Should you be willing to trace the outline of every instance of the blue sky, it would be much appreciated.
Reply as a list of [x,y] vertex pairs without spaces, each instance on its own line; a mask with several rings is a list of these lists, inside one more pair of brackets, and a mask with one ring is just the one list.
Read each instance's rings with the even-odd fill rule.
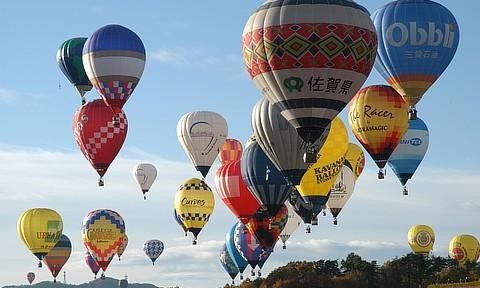
[[[242,63],[240,48],[242,29],[248,17],[263,1],[211,1],[81,1],[12,1],[3,4],[0,29],[2,44],[0,48],[0,168],[0,200],[4,209],[0,210],[1,239],[2,247],[9,247],[0,266],[0,284],[24,283],[27,270],[35,269],[40,279],[49,280],[47,273],[35,268],[35,262],[16,235],[16,220],[22,211],[30,207],[47,206],[56,209],[63,215],[67,233],[74,242],[75,253],[66,269],[71,282],[81,283],[91,279],[84,275],[86,269],[80,261],[83,250],[80,240],[80,226],[85,213],[96,208],[114,208],[124,216],[131,239],[124,262],[111,264],[110,275],[120,277],[127,271],[133,281],[159,284],[179,284],[183,287],[217,287],[228,281],[217,260],[223,235],[234,220],[218,198],[216,211],[207,227],[200,236],[201,245],[192,248],[170,217],[175,189],[186,178],[197,176],[176,138],[176,122],[186,112],[196,110],[211,110],[221,113],[228,122],[230,136],[245,142],[251,132],[250,113],[259,96]],[[480,198],[476,192],[479,185],[477,116],[480,98],[476,97],[480,59],[478,55],[478,1],[438,0],[456,16],[461,32],[460,45],[453,62],[417,107],[421,118],[427,123],[430,131],[430,147],[421,169],[410,185],[411,195],[406,198],[401,197],[400,187],[391,172],[383,183],[377,181],[373,162],[368,158],[367,170],[360,180],[348,208],[340,215],[340,227],[332,227],[329,219],[322,219],[319,228],[308,238],[301,230],[294,238],[291,251],[275,253],[265,267],[267,271],[292,259],[341,258],[351,250],[371,258],[385,259],[408,251],[405,239],[408,228],[416,222],[433,225],[437,231],[437,251],[444,256],[450,238],[457,233],[469,233],[480,236],[480,225],[475,221],[479,214]],[[76,146],[71,127],[73,115],[81,100],[56,65],[55,54],[60,43],[71,37],[88,36],[101,26],[115,22],[130,28],[142,38],[147,51],[146,69],[138,87],[124,109],[129,120],[129,133],[123,149],[106,176],[107,187],[101,189],[96,187],[96,175]],[[143,201],[130,175],[131,169],[138,161],[151,161],[159,167],[160,173],[148,202]],[[140,252],[143,241],[154,237],[164,240],[167,249],[154,270]],[[371,12],[386,2],[378,0],[358,0]],[[383,84],[384,80],[374,70],[365,84]],[[87,94],[88,99],[97,98],[96,91]],[[372,218],[379,222],[372,226]]]

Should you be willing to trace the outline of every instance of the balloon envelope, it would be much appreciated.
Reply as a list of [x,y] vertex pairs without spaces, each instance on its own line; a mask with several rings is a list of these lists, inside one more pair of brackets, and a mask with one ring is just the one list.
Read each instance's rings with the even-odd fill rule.
[[288,220],[288,209],[284,204],[279,211],[272,217],[268,213],[267,211],[259,211],[251,217],[249,221],[246,226],[251,233],[255,235],[263,249],[266,250],[273,249],[274,245],[278,240],[280,234],[283,230]]
[[242,256],[254,270],[255,266],[256,267],[260,259],[260,255],[263,250],[258,239],[246,227],[242,222],[238,222],[235,228],[234,233],[234,238],[235,246]]
[[[26,211],[19,217],[17,224],[17,231],[21,239],[30,251],[41,261],[46,256],[61,238],[63,229],[63,222],[61,216],[54,210],[46,208],[34,208]],[[41,268],[41,262],[38,264]]]
[[429,0],[397,0],[385,5],[374,12],[372,16],[378,36],[379,44],[377,58],[375,65],[376,70],[385,78],[412,108],[417,104],[427,90],[439,77],[447,67],[453,58],[458,47],[460,34],[458,24],[450,11],[440,4]]
[[240,273],[240,278],[243,278],[242,274],[248,265],[248,263],[243,257],[236,247],[235,240],[235,230],[237,226],[236,222],[228,231],[226,235],[226,248],[233,261],[238,269]]
[[224,244],[220,253],[220,262],[225,271],[228,273],[232,280],[234,280],[239,271],[232,259],[232,258],[226,248],[226,245]]
[[121,256],[122,256],[126,249],[128,245],[128,236],[125,234],[123,238],[122,244],[119,247],[116,253],[118,255],[119,261]]
[[57,62],[61,70],[65,76],[75,87],[78,91],[82,97],[86,92],[90,91],[93,87],[90,81],[87,76],[83,65],[82,58],[82,54],[83,48],[87,38],[83,38],[79,37],[70,39],[63,42],[57,51]]
[[330,192],[330,196],[326,204],[334,218],[334,224],[338,223],[337,222],[337,217],[344,207],[350,198],[354,191],[355,185],[355,174],[348,165],[344,165],[340,173],[335,182],[332,186]]
[[49,252],[43,260],[49,269],[51,273],[54,278],[54,282],[56,282],[56,278],[60,272],[64,265],[68,260],[71,254],[72,248],[71,241],[66,235],[62,235],[60,239],[56,244],[53,249]]
[[119,152],[126,138],[128,127],[128,122],[124,113],[117,114],[119,123],[115,124],[113,120],[113,112],[107,107],[103,101],[98,99],[83,105],[75,114],[73,122],[73,128],[75,139],[81,151],[100,176],[103,177],[109,167]]
[[27,281],[30,283],[28,284],[32,284],[35,279],[35,273],[31,272],[30,272],[28,273],[27,274]]
[[153,265],[158,257],[163,253],[164,249],[164,245],[162,241],[153,239],[154,240],[148,240],[148,241],[144,243],[144,247],[143,248],[145,253],[151,260]]
[[100,28],[91,35],[87,40],[83,49],[83,63],[87,76],[105,102],[113,111],[116,116],[120,111],[137,86],[144,70],[146,56],[144,46],[140,38],[134,32],[127,28],[120,25],[107,25]]
[[404,188],[408,180],[412,178],[424,157],[427,151],[429,143],[429,133],[426,124],[419,118],[413,120],[409,120],[409,127],[403,138],[388,160],[388,163],[390,167],[396,175],[402,185]]
[[100,269],[100,267],[91,254],[87,251],[84,257],[86,265],[89,267],[90,271],[94,274],[95,278],[98,273]]
[[121,245],[125,236],[125,224],[123,219],[116,211],[105,209],[98,209],[88,213],[83,220],[82,228],[81,232],[83,241],[89,252],[102,269],[104,271],[105,271]]
[[281,208],[291,193],[291,187],[287,182],[283,175],[275,166],[255,140],[253,143],[246,147],[241,160],[241,173],[246,185],[256,198],[263,208],[267,210],[270,216],[274,216]]
[[294,1],[270,0],[261,5],[249,18],[244,29],[242,39],[242,49],[244,61],[251,78],[263,95],[274,105],[279,107],[283,116],[293,125],[305,142],[312,143],[320,137],[330,122],[346,105],[362,85],[372,69],[376,53],[377,39],[374,26],[370,19],[368,10],[353,1]]
[[206,177],[210,168],[218,154],[226,139],[228,132],[227,124],[224,118],[218,113],[206,111],[199,111],[195,112],[190,112],[181,117],[177,125],[177,136],[181,144],[197,171],[201,173],[203,177]]
[[222,146],[218,155],[218,158],[221,164],[224,165],[230,162],[240,160],[242,155],[243,148],[241,142],[237,140],[232,138],[228,138]]
[[450,257],[458,261],[460,265],[464,265],[468,262],[472,263],[476,263],[479,257],[480,253],[480,245],[478,239],[471,235],[466,235],[458,235],[452,238],[449,245],[449,253]]
[[153,184],[157,176],[157,170],[153,164],[145,163],[140,163],[135,166],[133,170],[133,174],[136,181],[139,186],[145,197],[145,193],[149,191],[149,190]]
[[[295,129],[282,115],[279,107],[271,104],[266,98],[261,98],[254,107],[252,113],[251,122],[254,133],[258,143],[269,158],[282,173],[289,182],[293,185],[298,185],[310,164],[305,163],[303,158],[307,145],[304,141],[298,134]],[[322,147],[328,133],[329,128],[327,127],[325,132],[314,143],[316,152]]]
[[225,204],[234,215],[236,217],[245,224],[248,222],[249,218],[257,212],[260,206],[257,200],[246,185],[241,174],[241,160],[235,160],[221,166],[215,175],[215,185],[217,193]]
[[355,175],[356,180],[356,182],[363,171],[365,166],[365,156],[361,147],[356,144],[352,143],[349,143],[347,153],[345,156],[345,160],[344,165],[348,165],[351,168]]
[[435,234],[432,228],[426,225],[414,225],[409,229],[408,234],[408,241],[409,245],[414,253],[422,255],[428,255],[432,251],[435,240]]
[[283,244],[283,249],[286,249],[286,243],[289,238],[293,235],[298,228],[301,223],[302,220],[300,216],[298,216],[291,204],[288,201],[286,204],[288,211],[288,219],[283,230],[282,231],[279,236]]

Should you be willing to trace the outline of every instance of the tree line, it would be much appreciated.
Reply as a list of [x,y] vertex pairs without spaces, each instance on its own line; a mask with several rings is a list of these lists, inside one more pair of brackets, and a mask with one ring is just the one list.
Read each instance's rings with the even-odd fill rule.
[[[303,261],[291,262],[274,270],[265,278],[258,278],[254,280],[246,280],[238,286],[227,284],[223,288],[425,288],[433,284],[473,282],[480,280],[480,265],[471,262],[461,267],[454,259],[433,256],[427,257],[411,253],[401,257],[397,257],[380,265],[375,261],[370,262],[351,252],[344,260],[320,260],[311,262]],[[476,285],[468,287],[480,287]]]

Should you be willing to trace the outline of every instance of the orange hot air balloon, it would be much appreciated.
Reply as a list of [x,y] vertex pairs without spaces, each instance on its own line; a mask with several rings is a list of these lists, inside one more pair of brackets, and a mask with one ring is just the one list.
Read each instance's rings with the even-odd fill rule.
[[235,139],[229,138],[228,137],[223,145],[220,150],[218,156],[219,161],[223,165],[227,164],[233,161],[240,160],[242,155],[243,148],[241,142]]
[[400,95],[391,86],[383,85],[374,85],[362,89],[358,92],[350,103],[349,112],[349,123],[354,135],[371,156],[379,168],[378,179],[384,179],[384,168],[389,158],[402,139],[408,128],[408,106]]
[[250,232],[255,235],[263,249],[268,251],[273,248],[278,240],[280,235],[284,228],[288,220],[288,209],[286,205],[283,205],[277,213],[272,217],[271,217],[267,211],[260,210],[250,218],[249,222],[246,226]]

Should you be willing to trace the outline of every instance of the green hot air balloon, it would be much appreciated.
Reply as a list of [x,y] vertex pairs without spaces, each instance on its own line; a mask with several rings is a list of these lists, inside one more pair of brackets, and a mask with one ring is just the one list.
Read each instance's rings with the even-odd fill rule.
[[92,89],[92,85],[85,72],[82,60],[82,55],[83,47],[87,39],[88,38],[72,38],[62,43],[57,52],[57,62],[61,70],[66,77],[75,87],[79,93],[82,99],[82,104],[85,104],[84,94]]

